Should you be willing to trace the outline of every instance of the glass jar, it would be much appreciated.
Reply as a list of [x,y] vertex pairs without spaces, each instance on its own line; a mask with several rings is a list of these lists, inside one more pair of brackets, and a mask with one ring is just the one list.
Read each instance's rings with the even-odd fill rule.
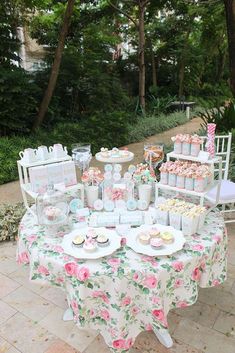
[[47,192],[38,196],[36,202],[36,211],[38,220],[38,224],[47,227],[47,234],[57,236],[61,232],[65,231],[65,229],[69,224],[69,220],[68,216],[69,212],[69,207],[66,195],[62,192],[54,189],[54,185],[50,183],[47,188]]

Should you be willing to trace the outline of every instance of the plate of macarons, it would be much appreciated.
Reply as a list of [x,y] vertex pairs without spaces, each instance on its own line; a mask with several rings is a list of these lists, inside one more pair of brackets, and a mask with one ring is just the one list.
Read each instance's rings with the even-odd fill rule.
[[127,245],[135,251],[135,252],[150,256],[162,256],[171,255],[176,252],[182,249],[186,241],[182,232],[177,230],[170,226],[166,226],[158,224],[152,225],[142,225],[129,231],[127,239]]
[[121,237],[114,230],[103,228],[105,227],[95,228],[87,227],[85,228],[77,229],[68,234],[63,238],[62,247],[64,248],[64,252],[76,258],[87,259],[97,259],[111,254],[117,250],[121,245]]

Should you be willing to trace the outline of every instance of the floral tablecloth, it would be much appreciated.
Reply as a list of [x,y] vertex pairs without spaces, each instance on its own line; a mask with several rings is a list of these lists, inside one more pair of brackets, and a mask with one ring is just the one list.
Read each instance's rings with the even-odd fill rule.
[[51,239],[46,237],[45,229],[37,226],[31,214],[27,212],[22,220],[20,227],[17,254],[18,263],[30,265],[30,279],[38,282],[50,284],[61,287],[66,291],[69,304],[73,310],[75,320],[79,326],[98,330],[104,338],[111,351],[120,352],[128,351],[138,334],[145,330],[159,330],[163,332],[168,329],[167,316],[170,309],[189,306],[196,302],[198,294],[198,287],[210,287],[222,283],[226,278],[227,237],[223,219],[216,210],[208,215],[204,226],[200,233],[188,238],[183,250],[169,257],[154,258],[137,254],[125,245],[125,239],[123,239],[123,246],[111,256],[97,260],[79,260],[65,254],[60,244],[62,239]]

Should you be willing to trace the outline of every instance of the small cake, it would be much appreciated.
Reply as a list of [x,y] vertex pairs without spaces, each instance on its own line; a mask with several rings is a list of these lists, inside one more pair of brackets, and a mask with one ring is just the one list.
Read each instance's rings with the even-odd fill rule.
[[82,246],[85,241],[85,239],[83,235],[79,235],[75,238],[74,238],[72,242],[73,244],[74,245],[78,247],[82,247]]
[[163,245],[163,240],[160,238],[153,238],[150,240],[150,244],[153,249],[158,249],[162,247]]
[[89,229],[86,236],[88,238],[96,239],[98,235],[96,233],[94,229]]
[[121,149],[121,153],[123,157],[128,157],[130,153],[129,152],[127,148],[126,148],[122,150]]
[[103,247],[104,247],[108,245],[109,245],[109,239],[105,234],[101,234],[99,235],[98,236],[96,240],[98,245],[98,246]]
[[108,148],[106,148],[102,147],[100,151],[101,156],[105,158],[108,158],[109,157],[109,153]]
[[160,236],[160,231],[156,228],[152,228],[149,232],[150,237],[153,238],[159,238]]
[[114,157],[119,157],[120,156],[120,152],[118,148],[114,147],[111,151],[111,156]]
[[44,212],[46,217],[48,220],[53,221],[58,220],[59,216],[60,217],[62,213],[60,209],[56,207],[50,206],[46,208]]
[[87,239],[86,239],[83,245],[83,249],[86,251],[91,253],[92,252],[96,251],[97,247],[96,241],[90,238],[89,238]]
[[169,244],[174,242],[174,235],[173,237],[172,233],[165,231],[167,232],[163,232],[161,235],[161,237],[164,243]]
[[148,245],[150,241],[150,235],[148,233],[144,232],[140,233],[139,232],[138,238],[141,244],[146,245]]

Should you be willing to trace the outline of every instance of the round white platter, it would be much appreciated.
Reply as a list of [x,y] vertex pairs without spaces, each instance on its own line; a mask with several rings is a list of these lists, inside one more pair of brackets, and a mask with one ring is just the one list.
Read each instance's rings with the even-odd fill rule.
[[[176,252],[182,249],[186,241],[182,232],[178,230],[176,230],[172,227],[158,224],[152,225],[141,225],[140,227],[134,228],[130,230],[126,239],[127,243],[126,244],[136,252],[139,253],[150,256],[162,256],[171,255]],[[159,249],[154,249],[149,245],[144,245],[139,242],[138,238],[138,234],[143,231],[147,231],[152,228],[157,228],[161,232],[168,231],[172,233],[174,237],[174,242],[170,244],[165,244]]]
[[[63,248],[65,253],[79,259],[97,259],[111,254],[117,250],[120,246],[121,242],[121,237],[113,230],[107,229],[103,227],[97,228],[91,228],[85,227],[87,228],[78,229],[74,230],[65,236],[64,237],[61,245]],[[97,234],[106,234],[109,238],[109,245],[100,248],[97,244],[97,249],[93,252],[90,253],[84,250],[83,247],[77,247],[72,244],[72,241],[78,234],[86,236],[88,229],[94,229]]]
[[112,164],[117,163],[121,163],[130,162],[134,157],[134,153],[133,153],[129,151],[129,154],[127,156],[111,157],[103,157],[101,154],[101,152],[98,152],[95,156],[96,160],[105,163],[110,163]]

